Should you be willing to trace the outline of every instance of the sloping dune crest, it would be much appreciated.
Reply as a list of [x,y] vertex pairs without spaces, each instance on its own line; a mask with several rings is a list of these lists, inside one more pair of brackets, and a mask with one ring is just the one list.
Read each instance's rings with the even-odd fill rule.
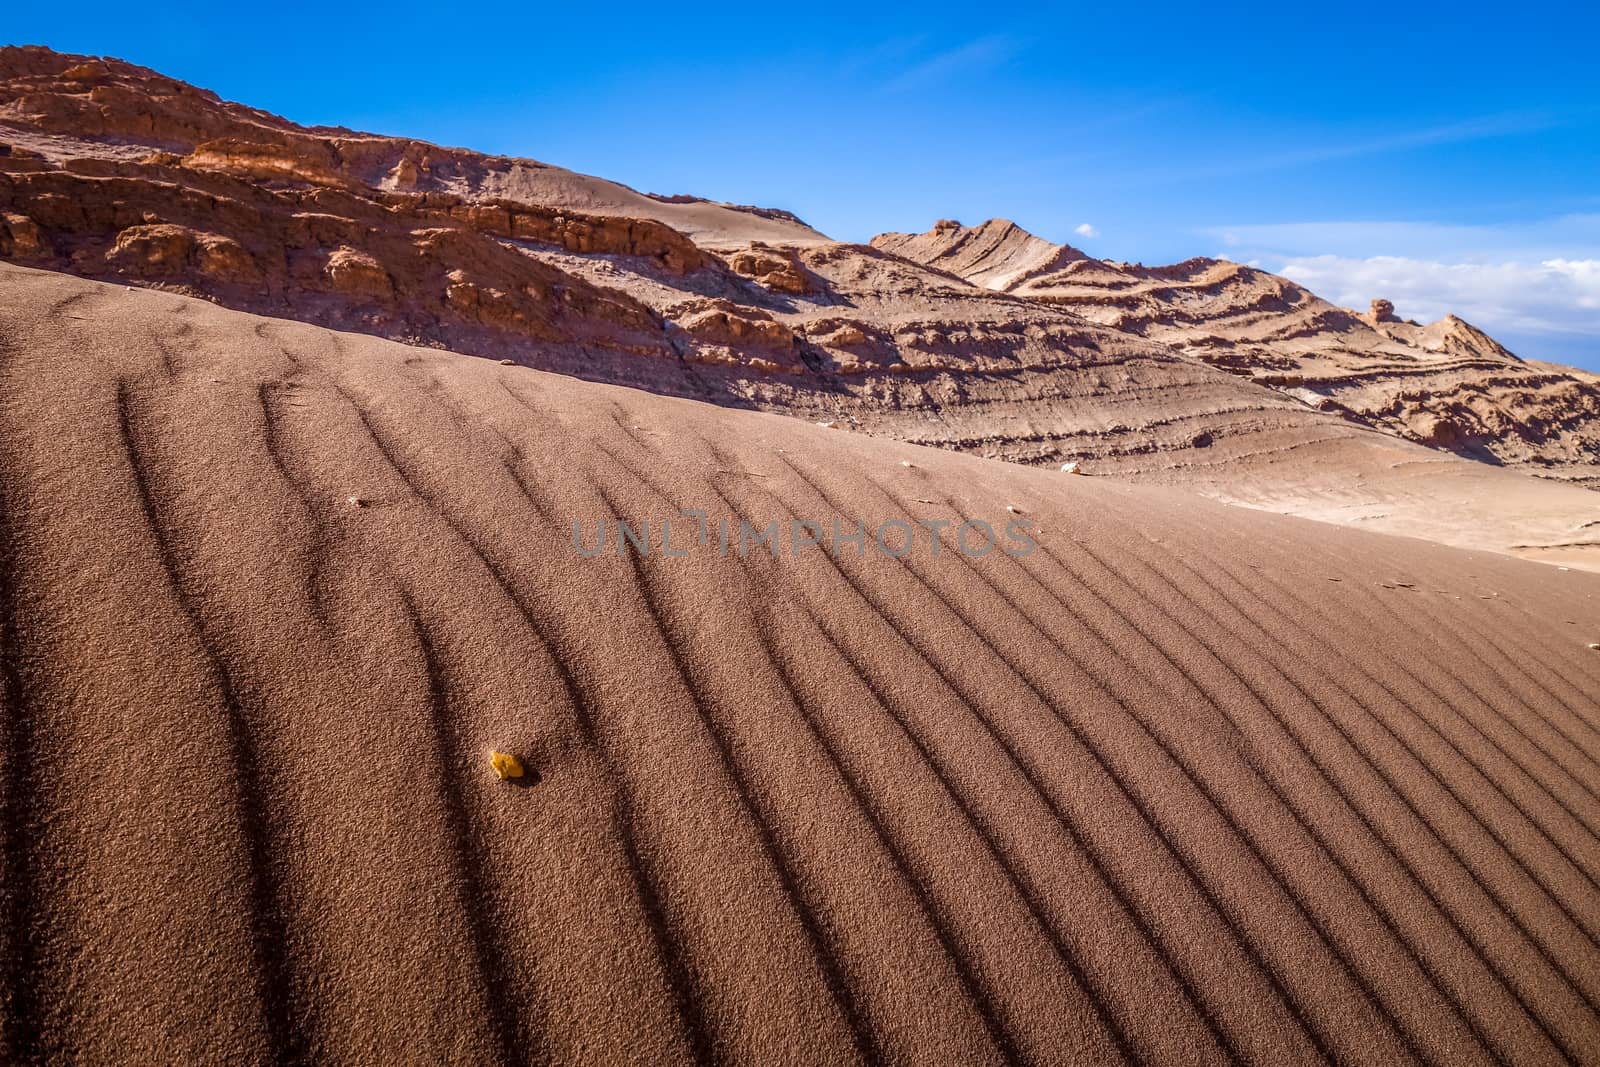
[[[196,300],[0,265],[0,560],[2,1060],[113,1062],[1367,1063],[1586,1063],[1600,1050],[1600,652],[1600,576],[1216,505],[1178,492],[1076,478],[224,310]],[[919,541],[908,556],[718,554],[714,540],[681,558],[578,554],[570,523],[662,521],[684,507],[765,522],[1014,517],[1037,524],[1037,552],[972,558]],[[490,749],[519,753],[532,773],[516,785],[491,775]]]

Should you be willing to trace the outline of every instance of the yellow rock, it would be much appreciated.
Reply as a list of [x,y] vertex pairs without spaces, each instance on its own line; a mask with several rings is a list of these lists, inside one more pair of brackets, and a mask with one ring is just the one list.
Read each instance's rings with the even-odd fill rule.
[[500,779],[519,778],[524,775],[524,769],[520,760],[514,755],[497,751],[493,751],[490,756],[490,762],[496,774]]

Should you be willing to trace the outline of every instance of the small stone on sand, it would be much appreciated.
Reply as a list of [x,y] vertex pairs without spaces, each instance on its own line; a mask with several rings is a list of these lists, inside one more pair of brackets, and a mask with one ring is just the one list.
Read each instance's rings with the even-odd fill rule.
[[503,359],[499,361],[500,365],[505,366],[512,366],[516,365],[514,360],[508,359]]
[[362,498],[358,496],[347,497],[347,503],[351,506],[359,508],[366,506],[366,501]]
[[498,751],[492,751],[490,757],[491,765],[497,777],[503,780],[524,777],[524,768],[520,760],[514,755]]

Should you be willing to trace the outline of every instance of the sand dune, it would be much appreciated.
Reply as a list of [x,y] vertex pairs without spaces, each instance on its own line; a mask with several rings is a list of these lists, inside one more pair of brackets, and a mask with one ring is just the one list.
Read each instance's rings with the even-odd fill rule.
[[[1218,505],[1178,491],[1077,478],[225,310],[199,300],[0,265],[0,685],[4,685],[1,1059],[103,1062],[329,1062],[1594,1063],[1600,1045],[1600,651],[1600,576]],[[581,557],[569,523],[661,521],[683,507],[749,520],[1027,519],[1040,546],[1030,556],[934,554],[924,534],[906,557],[752,553]],[[514,786],[490,773],[490,749],[519,753],[533,774]]]

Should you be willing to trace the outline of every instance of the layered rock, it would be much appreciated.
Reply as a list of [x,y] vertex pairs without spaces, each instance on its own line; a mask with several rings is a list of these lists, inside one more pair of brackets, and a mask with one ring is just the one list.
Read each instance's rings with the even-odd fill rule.
[[215,94],[120,60],[64,55],[39,47],[4,47],[0,49],[0,142],[37,152],[58,162],[78,156],[136,159],[158,152],[178,157],[188,166],[267,181],[307,182],[335,187],[447,193],[470,200],[502,199],[589,216],[615,216],[659,222],[708,244],[757,240],[800,243],[824,238],[788,212],[715,203],[692,197],[653,197],[619,184],[530,160],[502,157],[329,127],[304,128],[267,112],[224,101]]
[[[945,219],[926,235],[885,235],[869,246],[830,242],[787,213],[679,197],[655,197],[536,163],[327,128],[304,128],[118,61],[0,48],[0,257],[39,267],[183,292],[239,308],[671,394],[761,409],[1005,460],[1187,486],[1224,500],[1413,532],[1412,519],[1437,522],[1437,502],[1390,491],[1394,469],[1437,461],[1443,482],[1476,466],[1454,457],[1470,456],[1587,478],[1595,385],[1579,373],[1524,363],[1454,318],[1426,327],[1334,307],[1287,280],[1214,259],[1154,268],[1102,262],[999,221],[969,228]],[[1583,537],[1566,496],[1527,543]]]
[[755,280],[768,289],[777,292],[801,295],[817,292],[819,287],[815,280],[800,262],[796,252],[774,249],[764,243],[756,242],[746,249],[728,256],[729,267],[737,273]]
[[872,244],[988,288],[1060,307],[1286,393],[1312,406],[1407,439],[1600,487],[1600,379],[1577,370],[1524,362],[1482,332],[1452,315],[1428,326],[1400,320],[1388,300],[1376,299],[1364,315],[1335,306],[1288,279],[1230,261],[1199,258],[1163,268],[1096,260],[1067,245],[1052,245],[1003,219],[968,228],[942,221],[926,234],[882,234]]
[[[607,352],[677,357],[655,315],[620,293],[604,290],[548,266],[455,213],[459,205],[353,194],[312,183],[270,188],[238,176],[155,162],[78,159],[59,167],[14,173],[0,160],[0,208],[7,222],[3,244],[9,258],[96,277],[162,285],[252,310],[486,354],[602,344]],[[484,316],[481,304],[451,298],[451,288],[462,285],[503,293],[517,312]],[[673,257],[671,241],[631,243]]]

